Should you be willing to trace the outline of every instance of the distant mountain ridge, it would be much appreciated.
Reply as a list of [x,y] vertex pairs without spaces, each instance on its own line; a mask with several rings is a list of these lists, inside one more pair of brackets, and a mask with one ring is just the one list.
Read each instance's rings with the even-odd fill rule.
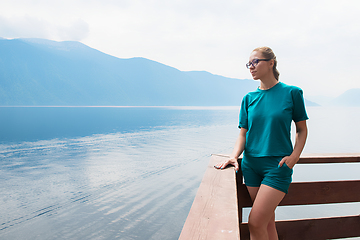
[[355,89],[350,89],[346,91],[342,94],[331,101],[332,106],[333,105],[352,106],[360,106],[360,88],[353,88]]
[[[158,62],[139,57],[138,58],[122,59],[103,53],[78,42],[69,41],[59,42],[43,39],[9,39],[0,38],[0,106],[102,106],[106,105],[113,106],[219,106],[240,105],[241,99],[247,92],[255,90],[259,82],[247,79],[235,79],[212,74],[205,71],[182,71]],[[360,89],[350,89],[325,105],[360,106]],[[307,106],[320,106],[316,102],[305,99]]]
[[45,105],[58,106],[102,105],[127,106],[178,106],[182,105],[195,106],[214,106],[239,105],[243,96],[249,91],[256,89],[258,83],[252,80],[243,80],[224,77],[201,71],[184,72],[157,62],[143,58],[120,59],[106,54],[78,42],[58,42],[41,39],[14,39],[10,40],[0,39],[0,106],[41,106]]

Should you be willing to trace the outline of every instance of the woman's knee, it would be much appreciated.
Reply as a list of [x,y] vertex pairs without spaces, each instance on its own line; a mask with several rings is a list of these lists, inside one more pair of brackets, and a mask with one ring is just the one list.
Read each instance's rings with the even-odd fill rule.
[[248,221],[248,225],[255,229],[260,228],[270,228],[273,226],[275,226],[275,215],[273,212],[270,217],[266,214],[260,212],[262,211],[256,211],[256,209],[252,209],[249,216]]
[[254,229],[252,230],[261,229],[267,229],[268,223],[269,223],[268,221],[264,221],[264,218],[260,216],[262,215],[256,213],[252,211],[251,211],[249,216],[248,223],[249,229]]

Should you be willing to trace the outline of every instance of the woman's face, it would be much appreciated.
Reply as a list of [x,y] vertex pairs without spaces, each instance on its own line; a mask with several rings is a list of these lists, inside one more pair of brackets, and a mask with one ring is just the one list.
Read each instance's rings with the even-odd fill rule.
[[[271,61],[260,61],[255,65],[257,66],[250,65],[250,67],[249,69],[252,76],[254,80],[257,80],[265,78],[273,75],[272,69],[273,65],[273,60],[269,60]],[[255,59],[265,59],[261,52],[255,51],[253,51],[250,56],[249,61],[250,62],[251,62]]]

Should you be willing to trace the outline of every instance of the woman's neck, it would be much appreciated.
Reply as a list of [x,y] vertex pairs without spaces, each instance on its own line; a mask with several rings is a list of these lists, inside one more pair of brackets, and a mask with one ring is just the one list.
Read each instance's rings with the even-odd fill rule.
[[277,84],[278,82],[278,80],[274,77],[266,79],[260,79],[260,87],[258,87],[262,90],[267,90],[271,88]]

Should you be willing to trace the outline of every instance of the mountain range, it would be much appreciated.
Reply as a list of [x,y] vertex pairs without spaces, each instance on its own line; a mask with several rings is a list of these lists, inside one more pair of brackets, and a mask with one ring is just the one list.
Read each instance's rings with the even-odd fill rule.
[[[205,71],[182,71],[158,62],[139,57],[126,59],[118,58],[101,52],[78,42],[69,41],[59,42],[42,39],[0,39],[0,106],[230,106],[239,105],[243,96],[248,92],[257,88],[259,82],[248,79],[235,79],[212,74]],[[351,105],[360,105],[360,89],[353,89],[334,100],[334,104],[347,105],[350,101]],[[317,103],[305,100],[308,106],[317,106]]]
[[350,89],[346,91],[342,94],[334,99],[333,98],[330,102],[331,105],[346,106],[360,106],[360,88],[353,88],[355,89]]
[[17,106],[21,105],[32,106],[54,105],[69,106],[89,105],[94,106],[114,105],[119,106],[177,106],[182,105],[187,106],[208,106],[239,105],[244,94],[257,87],[257,83],[252,80],[243,80],[223,77],[203,71],[181,71],[172,67],[144,58],[121,59],[106,54],[78,42],[58,42],[41,39],[16,39],[10,40],[0,39],[0,106]]

